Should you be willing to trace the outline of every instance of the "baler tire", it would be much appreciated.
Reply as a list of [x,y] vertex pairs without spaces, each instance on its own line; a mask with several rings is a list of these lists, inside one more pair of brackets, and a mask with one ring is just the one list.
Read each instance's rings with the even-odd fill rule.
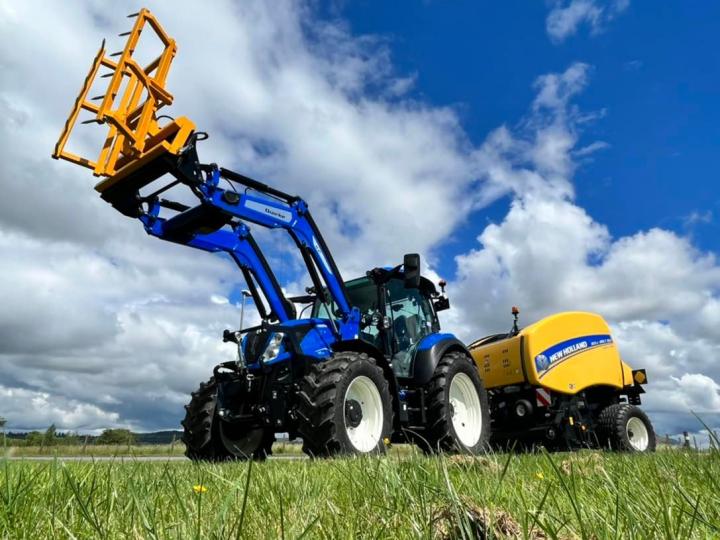
[[[613,451],[624,452],[654,452],[656,448],[656,435],[649,419],[645,412],[636,406],[625,403],[609,405],[601,411],[597,419],[600,442],[603,447],[610,447]],[[644,448],[640,448],[632,442],[630,434],[633,422],[640,428],[640,422],[646,431],[647,442]]]
[[[312,364],[303,378],[297,395],[298,403],[296,410],[297,422],[297,430],[303,440],[303,452],[312,457],[328,457],[345,454],[355,455],[380,454],[385,453],[385,439],[390,437],[392,431],[393,413],[392,402],[388,383],[382,370],[371,357],[364,353],[348,351],[336,353],[328,360]],[[371,448],[358,448],[351,437],[357,437],[357,432],[350,431],[359,428],[361,424],[348,427],[348,390],[354,383],[363,386],[371,392],[371,400],[376,400],[375,411],[382,412],[379,434]],[[361,407],[359,423],[369,410]],[[370,384],[377,390],[377,395],[372,392]],[[358,407],[366,404],[355,401]]]
[[[425,453],[430,454],[440,452],[476,455],[489,449],[488,442],[490,435],[490,419],[488,397],[481,378],[475,365],[467,355],[461,352],[451,352],[444,355],[438,364],[432,377],[425,390],[425,399],[427,415],[427,424],[420,437],[416,437],[415,441]],[[450,396],[453,379],[457,374],[464,374],[471,382],[476,392],[480,407],[480,433],[476,443],[469,446],[462,441],[453,424],[453,416]]]
[[274,440],[274,434],[266,429],[258,446],[246,455],[237,455],[227,449],[223,443],[215,413],[217,394],[217,385],[213,377],[207,383],[201,383],[197,391],[192,393],[191,402],[185,406],[186,414],[184,419],[181,423],[184,429],[182,440],[186,447],[185,455],[193,461],[217,462],[222,461],[251,459],[263,460],[272,453],[272,444]]

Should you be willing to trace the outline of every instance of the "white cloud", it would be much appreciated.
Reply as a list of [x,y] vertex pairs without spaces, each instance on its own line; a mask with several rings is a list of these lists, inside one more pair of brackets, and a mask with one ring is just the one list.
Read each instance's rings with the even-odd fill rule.
[[601,150],[607,149],[611,146],[609,144],[603,141],[596,141],[586,146],[581,148],[580,148],[573,152],[573,157],[577,158],[581,158],[589,156]]
[[[43,392],[36,392],[21,388],[10,388],[0,385],[0,409],[5,417],[11,420],[8,427],[18,429],[42,427],[47,427],[54,423],[60,430],[67,427],[85,431],[99,430],[118,425],[119,417],[117,413],[108,412],[95,405],[65,398],[61,395],[53,395]],[[17,418],[22,418],[21,422],[26,424],[18,423]]]
[[[221,343],[222,329],[237,326],[238,312],[234,306],[212,302],[237,277],[228,261],[210,255],[184,260],[190,250],[151,241],[143,235],[132,241],[137,247],[129,251],[113,242],[104,254],[78,244],[41,241],[20,233],[0,233],[0,298],[4,298],[0,316],[0,382],[15,391],[6,400],[22,401],[23,391],[42,394],[51,407],[38,402],[24,413],[20,403],[0,409],[10,428],[41,428],[49,417],[61,429],[90,429],[74,411],[92,412],[96,406],[118,422],[140,429],[150,427],[175,427],[187,395],[199,382],[208,378],[214,364],[234,358],[233,348]],[[257,320],[257,313],[251,309],[246,316],[251,323]],[[98,414],[97,424],[107,417]],[[151,264],[161,260],[160,269]]]
[[695,210],[697,211],[693,211],[683,219],[684,226],[689,229],[697,225],[705,225],[709,224],[713,222],[713,213],[711,210],[699,211]]
[[683,400],[687,408],[694,410],[701,411],[705,410],[720,411],[720,385],[711,378],[706,375],[697,373],[685,373],[680,378],[672,377],[672,379],[678,386]]
[[629,0],[610,0],[606,1],[600,0],[555,0],[554,5],[546,18],[546,29],[553,42],[560,42],[577,33],[578,29],[581,25],[586,24],[590,27],[591,33],[596,34],[602,31],[605,25],[629,6]]

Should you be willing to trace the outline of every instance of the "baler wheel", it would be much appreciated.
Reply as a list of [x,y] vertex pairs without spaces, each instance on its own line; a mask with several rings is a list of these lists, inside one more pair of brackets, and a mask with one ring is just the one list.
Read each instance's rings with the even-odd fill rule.
[[449,352],[441,359],[430,382],[427,387],[426,394],[427,426],[420,438],[416,438],[416,442],[426,453],[443,452],[455,452],[469,454],[477,454],[487,449],[487,443],[490,433],[490,418],[487,394],[476,367],[466,355],[460,352]]
[[381,454],[385,452],[385,439],[391,436],[393,412],[388,383],[382,370],[371,357],[364,353],[348,351],[336,353],[328,360],[313,364],[302,381],[298,395],[299,403],[296,411],[298,419],[298,430],[303,440],[303,451],[312,457],[327,457],[340,454]]
[[654,452],[656,447],[656,436],[650,420],[643,410],[636,406],[624,403],[611,405],[602,410],[598,418],[600,441],[603,446],[609,445],[612,450],[624,452]]

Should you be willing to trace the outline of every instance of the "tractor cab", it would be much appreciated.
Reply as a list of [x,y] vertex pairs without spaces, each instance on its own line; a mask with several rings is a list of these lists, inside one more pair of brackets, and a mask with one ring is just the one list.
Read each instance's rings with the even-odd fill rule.
[[[412,362],[418,348],[425,338],[440,333],[440,324],[436,312],[449,308],[449,302],[444,293],[445,282],[441,281],[442,292],[440,294],[432,282],[419,274],[419,255],[406,255],[404,264],[393,268],[376,268],[366,273],[366,276],[351,280],[345,283],[351,305],[359,309],[361,316],[359,339],[380,351],[390,362],[397,377],[404,378],[411,376]],[[336,318],[329,311],[329,305],[316,299],[313,305],[312,317],[322,319]]]

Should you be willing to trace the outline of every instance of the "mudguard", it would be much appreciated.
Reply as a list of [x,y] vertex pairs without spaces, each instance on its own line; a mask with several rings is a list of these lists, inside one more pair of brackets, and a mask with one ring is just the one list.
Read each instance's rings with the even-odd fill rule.
[[469,351],[463,343],[452,334],[446,333],[429,335],[421,340],[416,350],[410,373],[410,377],[406,379],[402,380],[403,384],[415,385],[419,386],[427,384],[430,380],[440,360],[447,352],[458,351],[465,353],[471,359]]

